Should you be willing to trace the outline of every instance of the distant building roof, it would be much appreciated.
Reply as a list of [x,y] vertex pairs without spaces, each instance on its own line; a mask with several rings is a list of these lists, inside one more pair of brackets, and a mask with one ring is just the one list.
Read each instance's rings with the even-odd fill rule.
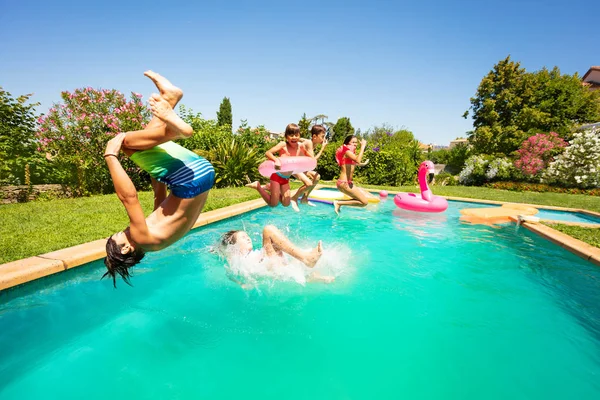
[[449,146],[447,147],[451,148],[459,144],[464,143],[468,143],[468,139],[463,139],[462,137],[461,139],[457,139],[450,141]]
[[583,77],[582,79],[582,83],[586,86],[587,86],[594,90],[596,89],[600,89],[600,66],[592,66],[586,73]]
[[600,129],[600,122],[595,123],[587,124],[586,124],[579,127],[578,129],[582,130],[595,129]]

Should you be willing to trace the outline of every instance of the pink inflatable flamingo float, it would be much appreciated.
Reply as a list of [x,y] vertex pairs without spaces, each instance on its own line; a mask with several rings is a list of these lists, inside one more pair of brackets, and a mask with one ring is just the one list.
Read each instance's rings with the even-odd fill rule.
[[412,211],[425,212],[442,212],[446,210],[448,206],[447,200],[442,197],[433,195],[427,184],[427,177],[428,173],[434,173],[434,164],[430,161],[425,161],[421,163],[418,172],[418,177],[421,193],[420,195],[411,193],[398,193],[394,199],[395,204],[400,208]]

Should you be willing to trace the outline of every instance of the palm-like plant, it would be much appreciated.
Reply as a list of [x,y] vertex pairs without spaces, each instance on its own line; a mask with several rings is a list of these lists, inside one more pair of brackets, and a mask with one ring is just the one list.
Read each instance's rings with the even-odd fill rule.
[[215,187],[230,187],[241,186],[245,184],[249,181],[259,180],[260,175],[258,171],[258,166],[264,159],[263,155],[257,152],[257,150],[233,139],[220,142],[215,148],[207,151],[197,150],[195,152],[204,157],[212,163],[215,170],[216,177],[215,182]]

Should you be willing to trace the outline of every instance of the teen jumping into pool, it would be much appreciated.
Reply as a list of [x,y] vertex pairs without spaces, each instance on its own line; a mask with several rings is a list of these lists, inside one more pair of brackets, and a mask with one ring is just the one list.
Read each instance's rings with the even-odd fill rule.
[[[161,94],[153,94],[149,100],[153,117],[144,130],[121,133],[108,142],[104,155],[112,178],[116,193],[123,204],[129,217],[130,225],[125,229],[112,235],[107,242],[105,264],[108,270],[103,276],[111,277],[116,288],[116,274],[120,275],[126,283],[130,284],[130,268],[140,262],[146,252],[164,249],[183,237],[193,226],[199,216],[214,182],[214,169],[208,161],[192,152],[176,144],[171,140],[187,138],[193,135],[193,129],[172,110],[182,97],[183,92],[162,76],[152,71],[143,73],[153,81]],[[142,169],[150,173],[154,195],[154,210],[146,219],[138,198],[137,192],[131,180],[119,162],[120,149]],[[167,187],[170,192],[167,196]]]
[[357,137],[353,135],[348,135],[345,139],[343,144],[336,152],[336,160],[340,167],[340,176],[336,183],[338,190],[352,198],[349,200],[341,200],[333,201],[334,210],[338,215],[342,206],[363,207],[367,206],[369,196],[366,192],[354,185],[352,180],[355,168],[355,166],[363,166],[367,165],[368,161],[362,162],[362,158],[366,147],[366,140],[361,140],[361,146],[358,156],[355,152],[358,141]]

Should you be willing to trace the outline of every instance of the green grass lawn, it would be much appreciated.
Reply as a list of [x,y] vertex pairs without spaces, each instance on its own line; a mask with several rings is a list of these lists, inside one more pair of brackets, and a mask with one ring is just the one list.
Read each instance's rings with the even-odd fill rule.
[[[108,237],[112,234],[125,228],[129,221],[123,206],[115,194],[70,199],[66,199],[15,204],[0,205],[0,264]],[[258,198],[258,194],[254,189],[244,188],[211,189],[204,211],[208,211]],[[139,199],[147,215],[153,209],[153,192],[139,192]]]
[[[31,202],[29,203],[0,205],[0,263],[16,260],[107,237],[128,225],[128,218],[118,198],[114,194],[81,198]],[[470,198],[528,203],[588,209],[600,212],[600,198],[591,196],[554,193],[513,192],[487,188],[454,186],[455,187],[432,187],[434,194]],[[208,211],[249,200],[260,198],[256,191],[246,188],[212,189],[204,211]],[[153,201],[151,192],[140,192],[139,197],[146,214],[151,212]],[[417,187],[386,187],[365,185],[366,188],[418,192]],[[291,187],[299,187],[298,183],[293,183]]]
[[582,227],[559,224],[550,224],[546,223],[545,225],[547,225],[552,228],[575,238],[591,245],[600,248],[600,228],[586,228]]

